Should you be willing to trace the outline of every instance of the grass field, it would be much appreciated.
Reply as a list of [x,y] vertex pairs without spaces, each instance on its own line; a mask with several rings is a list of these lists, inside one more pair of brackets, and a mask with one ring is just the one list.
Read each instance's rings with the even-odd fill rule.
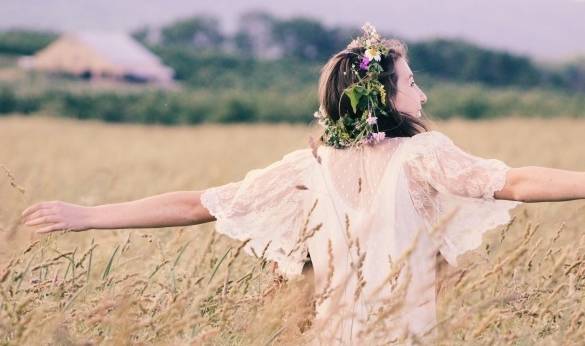
[[[307,146],[307,137],[318,129],[297,125],[211,125],[173,128],[133,125],[110,125],[44,117],[16,117],[0,117],[0,344],[167,344],[260,345],[304,343],[300,333],[310,322],[310,279],[283,283],[272,273],[271,264],[238,253],[239,243],[213,233],[213,224],[178,228],[131,230],[105,230],[38,236],[18,223],[23,208],[40,200],[60,200],[87,205],[124,201],[175,190],[196,190],[237,180],[251,169],[266,166],[290,151]],[[459,267],[446,270],[438,304],[442,344],[510,344],[521,345],[580,344],[585,337],[585,233],[585,202],[524,204],[515,210],[516,219],[505,233],[502,228],[488,233],[481,248],[465,255]],[[478,122],[455,120],[433,124],[461,147],[478,156],[499,158],[512,166],[537,165],[585,171],[585,120],[512,118]]]

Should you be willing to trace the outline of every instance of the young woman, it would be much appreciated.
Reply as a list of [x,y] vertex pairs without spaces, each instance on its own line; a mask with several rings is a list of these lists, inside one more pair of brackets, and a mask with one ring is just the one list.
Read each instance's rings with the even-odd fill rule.
[[309,254],[314,270],[317,315],[312,328],[316,343],[362,344],[372,337],[378,342],[411,335],[421,338],[433,336],[435,323],[435,258],[438,252],[452,265],[457,265],[457,256],[480,245],[483,232],[510,221],[509,211],[521,202],[562,201],[585,198],[585,173],[541,167],[511,168],[501,161],[476,157],[463,151],[442,133],[428,130],[421,112],[427,97],[416,84],[408,63],[405,46],[399,41],[382,39],[370,25],[365,25],[364,34],[331,59],[323,68],[319,86],[320,108],[316,115],[324,129],[320,143],[288,154],[268,167],[251,171],[240,181],[200,191],[173,192],[129,202],[88,207],[56,201],[35,204],[23,211],[23,221],[40,233],[68,230],[143,228],[192,225],[215,221],[217,231],[239,240],[249,240],[245,249],[276,262],[281,273],[289,278],[300,274]]

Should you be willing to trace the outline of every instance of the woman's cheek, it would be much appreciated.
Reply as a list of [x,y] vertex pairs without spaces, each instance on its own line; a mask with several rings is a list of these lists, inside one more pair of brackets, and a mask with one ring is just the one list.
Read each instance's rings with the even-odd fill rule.
[[406,112],[408,107],[405,107],[405,101],[401,94],[398,94],[395,101],[395,107],[398,112]]

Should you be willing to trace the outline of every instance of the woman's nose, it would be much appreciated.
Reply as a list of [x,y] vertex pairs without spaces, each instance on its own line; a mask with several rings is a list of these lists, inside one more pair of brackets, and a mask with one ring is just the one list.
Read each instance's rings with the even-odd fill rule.
[[425,93],[421,91],[421,103],[424,104],[427,102],[427,97]]

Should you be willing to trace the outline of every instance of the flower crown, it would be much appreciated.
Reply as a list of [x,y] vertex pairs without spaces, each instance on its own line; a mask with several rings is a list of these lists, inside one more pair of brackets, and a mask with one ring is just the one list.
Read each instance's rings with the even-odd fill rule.
[[345,89],[342,95],[348,96],[353,111],[358,117],[352,117],[342,113],[337,121],[333,120],[321,108],[313,115],[325,129],[322,138],[325,144],[338,148],[345,148],[365,144],[371,145],[381,141],[385,138],[385,133],[379,131],[377,123],[377,115],[389,115],[384,109],[387,101],[386,92],[383,85],[379,80],[379,76],[384,70],[380,62],[389,52],[392,41],[382,39],[375,29],[369,22],[362,27],[363,35],[355,39],[347,46],[347,50],[363,50],[363,54],[359,54],[356,60],[359,61],[359,65],[351,64],[351,72],[358,80]]

